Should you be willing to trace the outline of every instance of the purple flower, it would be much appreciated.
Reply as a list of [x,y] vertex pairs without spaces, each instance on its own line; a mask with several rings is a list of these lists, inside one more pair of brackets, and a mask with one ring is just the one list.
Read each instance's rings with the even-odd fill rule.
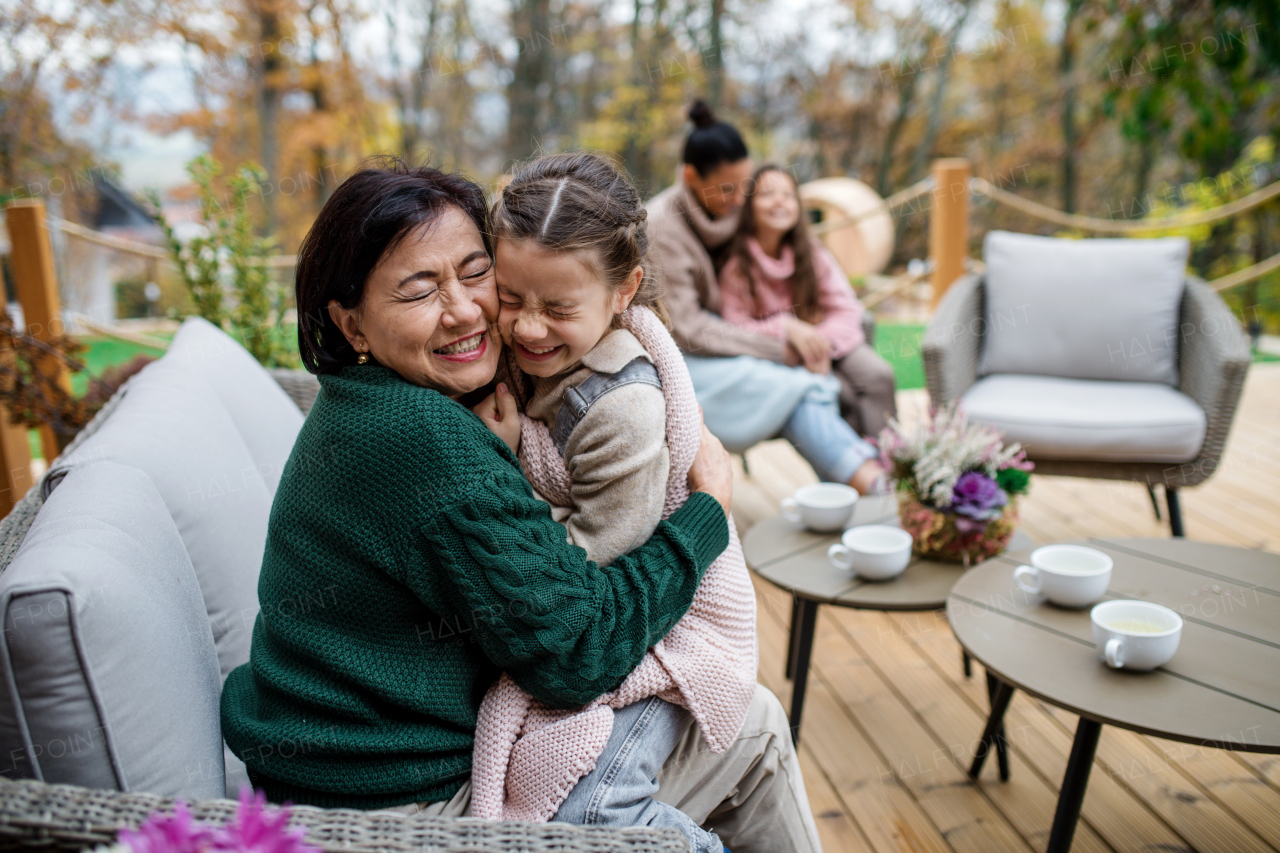
[[178,801],[172,815],[153,814],[136,830],[122,829],[119,834],[119,842],[135,853],[195,853],[209,850],[213,845],[213,831],[205,825],[193,823],[190,813],[185,803]]
[[963,517],[957,520],[957,526],[964,532],[970,532],[979,528],[978,521],[985,527],[985,522],[997,516],[1008,501],[1008,495],[994,480],[981,472],[969,471],[959,477],[953,490],[951,512]]
[[218,828],[193,822],[187,806],[181,801],[176,803],[173,815],[153,814],[136,830],[122,830],[119,834],[119,842],[134,853],[320,853],[319,849],[304,842],[305,834],[302,829],[288,829],[289,808],[269,809],[262,794],[254,795],[247,787],[241,793],[235,818],[224,827]]

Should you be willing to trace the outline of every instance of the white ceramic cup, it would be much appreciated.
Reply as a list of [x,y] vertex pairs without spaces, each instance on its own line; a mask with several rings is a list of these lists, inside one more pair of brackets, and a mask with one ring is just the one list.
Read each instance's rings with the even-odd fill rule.
[[822,532],[842,530],[850,518],[859,495],[856,490],[846,485],[837,483],[817,483],[799,487],[792,497],[785,498],[781,503],[781,514],[786,520],[802,525],[811,530]]
[[910,561],[913,540],[911,534],[900,528],[883,525],[864,525],[851,528],[843,534],[841,542],[831,545],[828,550],[828,557],[832,564],[838,568],[851,571],[858,577],[867,580],[889,580],[901,574]]
[[1110,582],[1113,565],[1112,560],[1106,553],[1090,548],[1073,545],[1048,545],[1031,552],[1030,566],[1024,565],[1014,570],[1013,577],[1018,587],[1025,592],[1042,595],[1050,602],[1066,608],[1083,608],[1101,600]]
[[1154,603],[1134,600],[1114,600],[1099,604],[1091,610],[1092,634],[1102,659],[1109,667],[1140,671],[1149,671],[1169,661],[1178,648],[1183,622],[1181,616],[1171,609]]

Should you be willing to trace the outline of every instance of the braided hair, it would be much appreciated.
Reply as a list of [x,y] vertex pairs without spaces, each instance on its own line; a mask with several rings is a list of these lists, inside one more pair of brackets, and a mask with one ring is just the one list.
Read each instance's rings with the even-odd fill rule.
[[582,253],[582,260],[594,267],[611,290],[621,289],[637,265],[643,270],[642,280],[630,304],[650,307],[666,324],[670,321],[661,302],[661,287],[650,259],[650,241],[646,226],[647,213],[636,190],[623,173],[607,159],[591,152],[572,152],[541,157],[522,165],[502,191],[492,210],[491,221],[493,239],[530,240],[548,250]]

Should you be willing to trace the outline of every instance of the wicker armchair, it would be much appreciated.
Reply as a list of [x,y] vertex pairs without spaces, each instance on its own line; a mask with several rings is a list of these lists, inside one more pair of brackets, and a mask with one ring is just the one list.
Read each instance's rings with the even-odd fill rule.
[[[677,830],[641,828],[612,829],[555,824],[499,823],[470,819],[411,817],[393,813],[296,806],[291,812],[291,825],[305,829],[307,842],[326,851],[452,853],[477,853],[481,851],[517,851],[521,853],[587,851],[606,853],[686,853],[689,844]],[[136,828],[155,810],[171,811],[175,800],[161,796],[51,784],[29,780],[12,781],[0,778],[0,850],[31,849],[77,851],[99,844],[113,843],[120,828]],[[0,523],[0,573],[7,569],[41,507],[42,482],[36,484]],[[315,377],[302,371],[276,370],[271,374],[305,414],[309,410],[320,387]],[[227,798],[189,802],[194,819],[221,824],[233,817],[237,804]],[[129,390],[127,382],[64,452],[72,452],[103,425]]]
[[[1207,426],[1202,444],[1195,457],[1185,462],[1131,462],[1091,459],[1036,458],[1034,447],[1028,450],[1039,474],[1137,481],[1147,485],[1158,518],[1160,513],[1154,490],[1155,484],[1164,485],[1172,534],[1181,537],[1183,529],[1176,489],[1200,484],[1219,466],[1250,362],[1249,346],[1237,320],[1219,296],[1197,277],[1187,279],[1180,306],[1179,330],[1190,330],[1180,334],[1178,390],[1190,398],[1204,411]],[[922,348],[928,390],[932,404],[938,406],[960,399],[977,381],[986,325],[983,276],[965,275],[952,284],[925,332]]]

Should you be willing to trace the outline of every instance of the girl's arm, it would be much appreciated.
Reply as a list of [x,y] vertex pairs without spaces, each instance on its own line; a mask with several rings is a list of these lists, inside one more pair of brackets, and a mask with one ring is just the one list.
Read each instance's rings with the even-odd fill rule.
[[785,312],[779,312],[763,318],[756,317],[753,312],[755,307],[751,298],[745,276],[741,273],[738,258],[733,256],[725,265],[720,275],[719,281],[722,315],[725,320],[737,326],[757,333],[766,334],[786,340],[786,320],[789,315]]
[[832,343],[832,359],[838,359],[848,354],[866,342],[861,323],[864,310],[838,263],[828,250],[815,242],[813,258],[818,281],[818,296],[823,318],[816,326],[819,332]]

